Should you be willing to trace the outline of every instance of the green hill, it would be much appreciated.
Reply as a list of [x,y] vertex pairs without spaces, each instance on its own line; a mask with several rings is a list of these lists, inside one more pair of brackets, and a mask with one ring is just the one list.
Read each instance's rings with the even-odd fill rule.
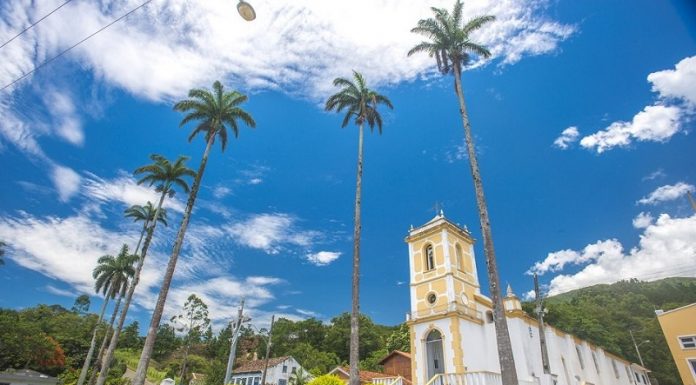
[[[547,298],[544,303],[549,312],[545,319],[551,325],[600,346],[606,350],[638,363],[638,358],[628,330],[633,330],[637,342],[651,341],[640,346],[640,351],[646,367],[652,370],[660,385],[680,385],[678,373],[655,315],[655,309],[669,310],[696,302],[696,278],[675,277],[649,282],[642,282],[637,280],[621,281],[610,285],[602,284],[573,291]],[[524,303],[523,307],[531,316],[533,308],[533,303]]]

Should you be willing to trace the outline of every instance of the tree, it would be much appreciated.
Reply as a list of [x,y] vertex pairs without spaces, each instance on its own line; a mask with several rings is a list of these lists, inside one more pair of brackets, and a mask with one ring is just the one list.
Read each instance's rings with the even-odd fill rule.
[[292,374],[289,380],[289,385],[307,385],[311,378],[311,376],[307,373],[300,367]]
[[492,16],[484,16],[476,17],[464,24],[462,17],[463,4],[460,0],[456,0],[452,12],[439,8],[431,8],[434,14],[433,18],[419,20],[416,27],[410,31],[425,36],[427,40],[416,45],[408,52],[408,56],[421,52],[436,58],[437,66],[441,73],[445,75],[450,74],[454,76],[455,88],[464,129],[465,142],[474,185],[481,226],[488,273],[489,285],[492,299],[497,343],[503,385],[517,384],[517,375],[506,319],[504,314],[496,259],[489,216],[471,130],[469,118],[462,88],[461,75],[463,67],[469,63],[472,54],[485,58],[490,57],[490,52],[486,47],[471,40],[470,34],[496,19]]
[[386,349],[390,352],[395,350],[399,350],[405,352],[410,352],[410,337],[409,328],[406,323],[402,323],[398,328],[398,329],[392,332],[387,339],[386,344]]
[[358,140],[358,150],[356,188],[354,212],[352,294],[350,357],[350,380],[349,385],[360,385],[358,368],[359,362],[358,348],[359,344],[359,274],[360,252],[361,216],[361,202],[363,159],[363,125],[367,123],[372,132],[376,123],[380,135],[382,130],[382,119],[377,109],[380,104],[393,108],[392,104],[388,98],[368,88],[362,75],[353,70],[354,82],[344,78],[337,78],[333,80],[333,85],[342,89],[327,99],[325,107],[327,111],[335,110],[340,113],[346,111],[341,127],[346,127],[352,118],[359,129]]
[[[139,239],[134,252],[136,255],[140,249],[140,245],[155,214],[156,210],[151,201],[148,201],[145,206],[137,205],[133,205],[124,211],[124,216],[127,218],[132,218],[134,222],[143,221],[143,225]],[[168,225],[167,218],[167,213],[165,208],[160,208],[157,220],[161,223],[166,226]]]
[[164,358],[179,347],[180,343],[179,339],[177,338],[175,328],[170,325],[166,323],[159,326],[157,334],[157,338],[156,343],[153,350],[153,358],[159,360]]
[[81,294],[83,295],[78,296],[75,301],[71,309],[71,311],[72,311],[79,314],[85,314],[89,312],[89,308],[91,304],[91,302],[89,296],[85,294]]
[[[127,245],[124,244],[116,258],[110,255],[104,255],[98,259],[97,265],[93,271],[93,277],[95,280],[95,290],[98,294],[101,290],[105,296],[101,311],[98,319],[93,331],[89,349],[81,370],[77,385],[83,385],[87,375],[95,349],[98,330],[108,303],[110,298],[112,299],[119,293],[121,293],[121,298],[129,280],[135,273],[133,265],[137,259],[136,255],[129,254]],[[114,314],[118,308],[118,304],[114,310]],[[113,316],[112,323],[109,327],[113,326]],[[108,328],[105,334],[108,334]]]
[[199,122],[189,136],[189,142],[200,133],[205,133],[206,146],[188,198],[186,208],[176,238],[165,273],[157,301],[148,330],[140,360],[133,381],[133,385],[144,385],[147,369],[157,335],[157,329],[160,322],[176,265],[190,218],[207,162],[209,154],[215,139],[219,138],[222,150],[226,148],[229,128],[237,138],[239,131],[238,120],[243,121],[247,126],[255,127],[255,122],[251,116],[239,106],[247,101],[247,97],[236,91],[225,92],[222,84],[217,80],[213,85],[213,92],[206,89],[193,89],[189,91],[189,98],[175,104],[174,110],[186,113],[179,126],[183,126],[191,122]]
[[129,325],[124,328],[121,336],[118,342],[118,348],[129,349],[140,349],[142,346],[142,342],[141,338],[139,334],[139,322],[136,320]]
[[191,294],[184,305],[183,311],[184,312],[171,318],[171,322],[178,326],[177,331],[186,333],[185,343],[186,345],[179,376],[183,385],[186,373],[186,365],[191,345],[194,341],[198,342],[203,333],[210,326],[210,320],[208,317],[208,307],[201,299],[194,294]]
[[[102,367],[108,369],[117,345],[121,330],[124,324],[131,301],[140,276],[141,271],[158,222],[162,223],[166,226],[166,213],[162,207],[165,198],[174,196],[176,191],[174,187],[178,187],[186,193],[190,192],[187,178],[196,176],[195,172],[186,166],[186,162],[189,158],[181,155],[173,162],[158,154],[153,154],[149,157],[154,162],[138,168],[133,172],[137,175],[144,175],[138,180],[138,184],[147,184],[151,186],[156,185],[156,191],[160,193],[160,198],[156,209],[152,211],[152,205],[147,205],[141,210],[126,211],[126,215],[138,220],[144,221],[147,228],[145,240],[143,244],[135,275],[129,288],[116,330],[114,332],[102,362]],[[96,384],[104,385],[107,373],[100,374]]]
[[328,374],[317,377],[308,383],[308,385],[345,385],[345,384],[339,377],[334,375],[333,375]]

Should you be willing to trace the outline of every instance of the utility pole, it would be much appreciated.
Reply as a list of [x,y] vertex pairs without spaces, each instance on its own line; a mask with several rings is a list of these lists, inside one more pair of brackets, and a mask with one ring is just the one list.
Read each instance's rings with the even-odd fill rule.
[[245,299],[242,299],[238,311],[238,317],[233,325],[231,321],[233,335],[232,333],[230,352],[227,365],[224,383],[223,385],[228,385],[231,381],[233,368],[236,352],[236,347],[239,334],[242,325],[244,321],[243,311]]
[[693,197],[690,191],[687,191],[688,198],[694,211],[696,212],[696,202]]
[[538,277],[536,273],[534,273],[534,282],[535,298],[536,302],[535,311],[537,315],[538,326],[539,332],[539,337],[541,350],[543,370],[545,374],[550,374],[550,369],[546,341],[544,325],[544,321],[543,319],[545,312],[543,308],[543,304],[542,295],[539,288]]
[[269,360],[271,347],[272,343],[272,334],[274,322],[274,315],[272,315],[270,328],[267,342],[265,358],[264,369],[262,374],[261,383],[260,385],[265,385],[266,378]]
[[639,350],[638,346],[633,335],[632,330],[629,329],[629,332],[633,343],[639,359],[639,361],[642,367],[645,367],[643,361],[642,357]]

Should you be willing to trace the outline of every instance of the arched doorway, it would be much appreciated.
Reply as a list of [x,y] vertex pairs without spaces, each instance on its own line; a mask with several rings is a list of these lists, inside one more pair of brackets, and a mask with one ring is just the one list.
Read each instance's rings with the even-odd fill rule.
[[427,381],[437,374],[444,373],[444,365],[443,346],[441,333],[437,330],[431,330],[426,337],[426,349],[427,371]]

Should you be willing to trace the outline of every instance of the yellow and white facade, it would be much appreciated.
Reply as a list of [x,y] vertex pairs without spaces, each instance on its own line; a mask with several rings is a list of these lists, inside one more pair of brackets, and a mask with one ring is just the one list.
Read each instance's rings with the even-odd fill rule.
[[[474,253],[474,240],[468,230],[450,221],[441,213],[419,228],[411,228],[406,239],[409,253],[411,310],[407,317],[410,331],[413,385],[427,385],[500,384],[500,371],[491,300],[481,293]],[[537,321],[525,314],[518,299],[509,289],[504,305],[520,385],[649,385],[647,370],[608,353],[600,348],[548,326],[545,331],[550,363],[550,374],[543,373]]]
[[696,302],[695,303],[665,312],[660,310],[656,311],[658,321],[664,334],[683,383],[685,385],[696,385]]

